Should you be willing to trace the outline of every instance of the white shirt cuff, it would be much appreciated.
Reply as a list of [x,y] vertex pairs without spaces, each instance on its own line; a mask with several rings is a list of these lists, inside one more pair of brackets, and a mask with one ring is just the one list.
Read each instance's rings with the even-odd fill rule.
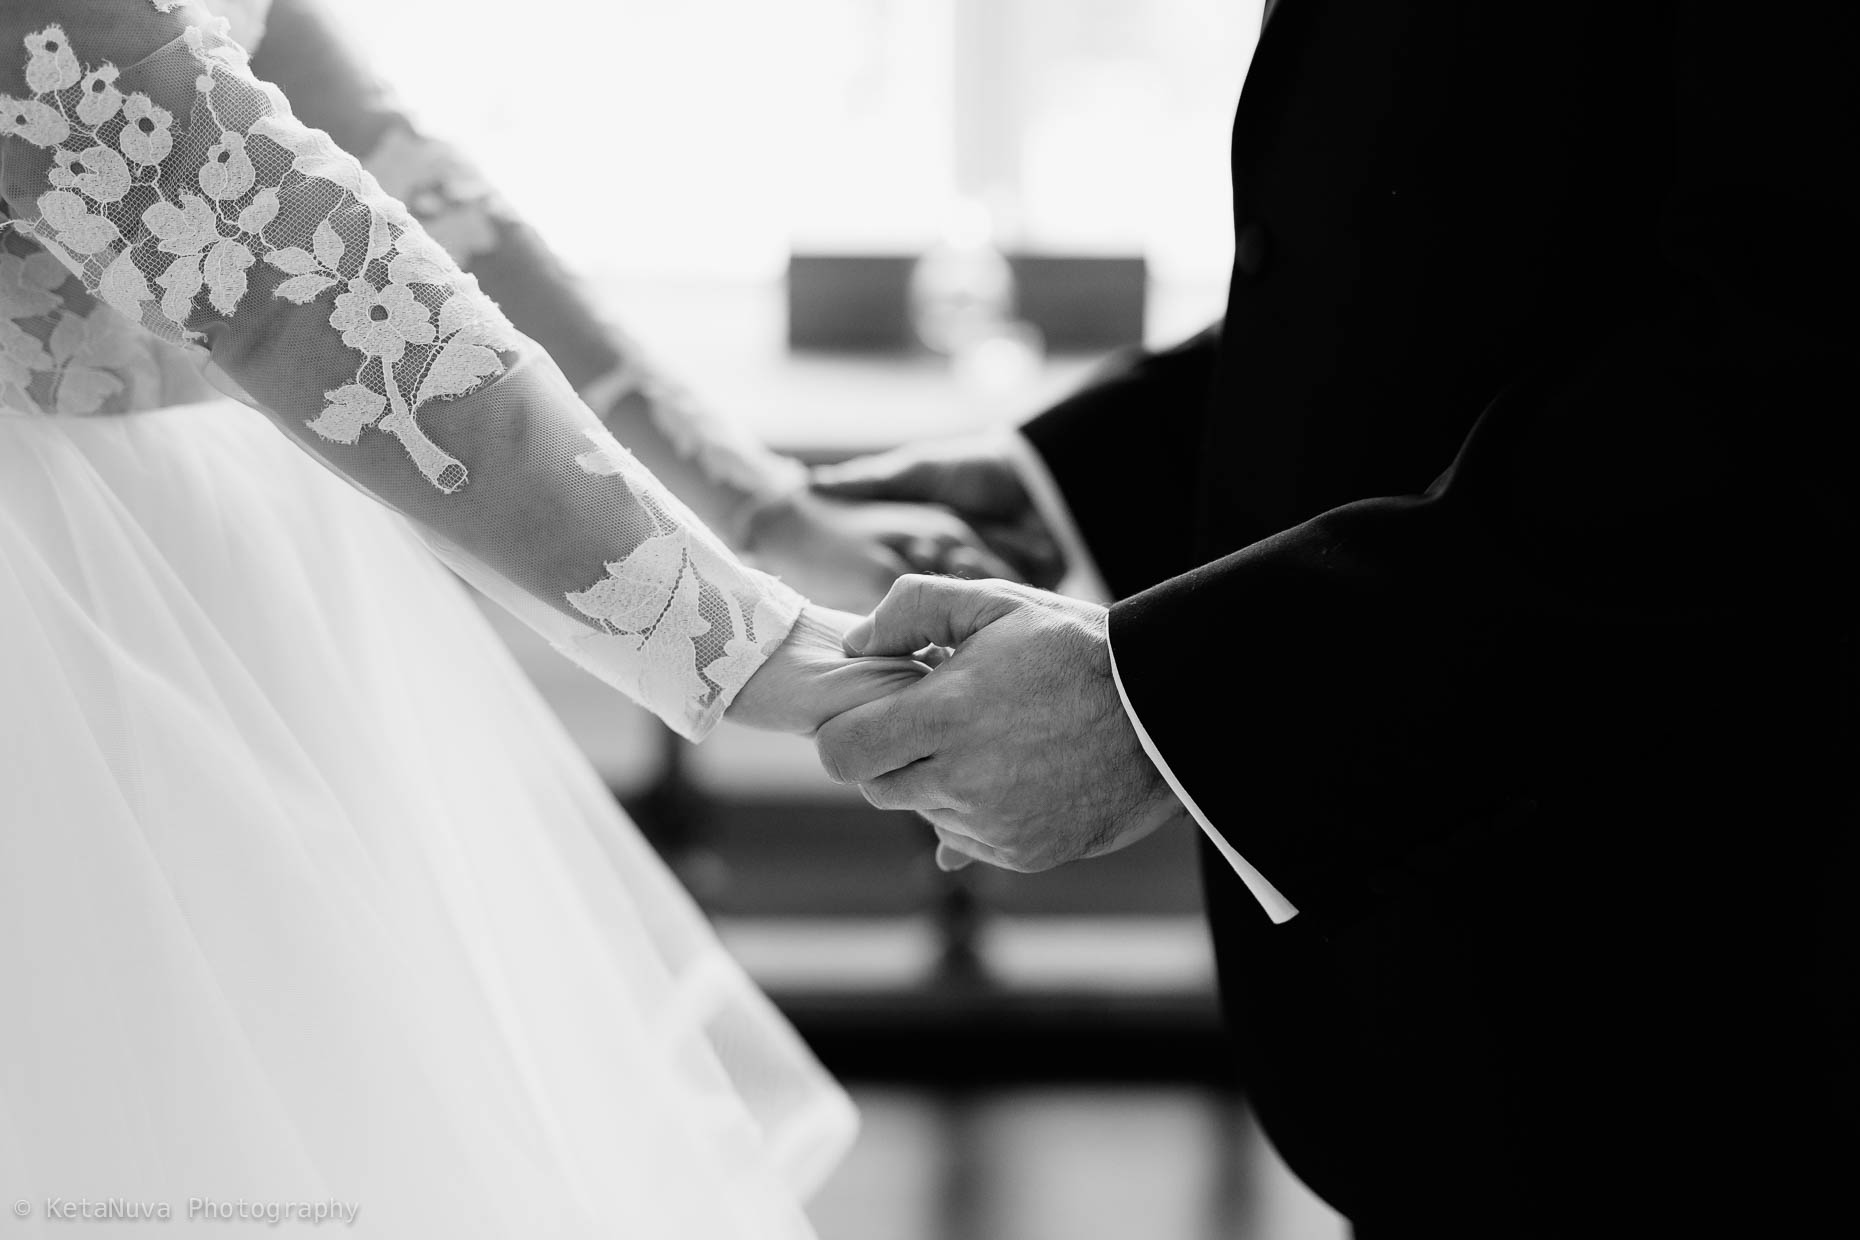
[[[1054,477],[1035,448],[1017,429],[1003,434],[1003,447],[1028,491],[1036,511],[1058,543],[1068,568],[1061,592],[1108,604],[1113,598]],[[1118,673],[1115,652],[1109,652],[1114,682],[1124,709],[1141,746],[1174,793],[1276,925],[1290,920],[1299,911],[1254,867],[1243,858],[1214,827],[1173,772],[1138,717]]]
[[1213,826],[1186,788],[1175,775],[1140,720],[1126,691],[1118,669],[1114,650],[1109,650],[1113,679],[1123,707],[1141,746],[1173,792],[1276,925],[1288,921],[1299,912],[1258,870],[1245,860]]
[[1058,591],[1070,596],[1107,604],[1112,601],[1112,596],[1055,479],[1036,449],[1018,430],[1007,430],[1001,436],[1003,447],[1031,498],[1036,512],[1056,540],[1066,565],[1066,575]]

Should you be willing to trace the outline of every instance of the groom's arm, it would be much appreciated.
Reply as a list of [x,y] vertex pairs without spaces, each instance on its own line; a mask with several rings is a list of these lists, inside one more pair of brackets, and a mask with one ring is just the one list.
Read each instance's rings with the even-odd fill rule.
[[[1222,331],[1217,324],[1173,348],[1120,360],[1096,380],[1027,423],[1020,436],[1009,435],[1006,452],[1041,519],[1056,540],[1082,594],[1109,598],[1130,594],[1192,563],[1193,480]],[[1149,766],[1214,844],[1274,922],[1297,914],[1290,902],[1219,833],[1169,767],[1121,687],[1116,661],[1100,627],[1087,661],[1103,666],[1105,687],[1116,686],[1107,708],[1128,717],[1123,732],[1140,765]],[[859,778],[852,771],[889,769],[878,755],[855,754],[824,742],[829,768],[844,778]],[[880,613],[888,616],[911,611],[893,593]],[[866,789],[876,804],[895,794]],[[919,617],[899,621],[908,629]],[[899,807],[923,808],[900,799]]]
[[1853,35],[1829,9],[1820,31],[1752,19],[1746,8],[1687,6],[1676,22],[1677,175],[1644,251],[1654,272],[1605,339],[1580,356],[1544,358],[1538,374],[1491,405],[1443,479],[1428,494],[1353,503],[1158,586],[1113,608],[1109,633],[1124,687],[1161,754],[1213,823],[1302,909],[1346,910],[1476,824],[1503,819],[1548,789],[1610,805],[1618,787],[1659,788],[1662,771],[1695,796],[1704,770],[1748,792],[1752,775],[1804,761],[1773,737],[1805,709],[1832,720],[1845,687],[1829,653],[1840,649],[1854,554],[1852,381],[1854,250],[1850,173]]
[[[1192,564],[1194,490],[1199,446],[1205,433],[1209,391],[1222,340],[1218,323],[1173,348],[1123,360],[1097,380],[1024,425],[1014,456],[1023,482],[1066,559],[1087,583],[1089,593],[1106,599],[1128,597]],[[1296,906],[1217,829],[1161,751],[1125,689],[1115,653],[1107,641],[1104,656],[1119,703],[1142,750],[1170,790],[1275,923],[1297,914]]]
[[1063,538],[1075,532],[1078,546],[1067,548],[1071,561],[1089,557],[1111,598],[1125,597],[1192,567],[1192,529],[1198,449],[1205,432],[1209,393],[1222,336],[1217,324],[1171,348],[1119,359],[1093,382],[1032,419],[1020,431],[1031,452],[1021,454],[1023,476],[1046,521]]
[[[1383,890],[1404,890],[1490,830],[1528,830],[1535,796],[1561,801],[1566,823],[1601,819],[1585,840],[1535,840],[1545,865],[1606,871],[1626,848],[1651,864],[1727,845],[1703,832],[1731,791],[1751,845],[1780,818],[1790,829],[1838,829],[1791,822],[1795,800],[1822,815],[1853,740],[1852,479],[1853,204],[1846,191],[1855,38],[1845,11],[1816,10],[1821,29],[1780,31],[1743,10],[1689,7],[1675,21],[1672,189],[1644,236],[1644,258],[1617,288],[1596,289],[1597,339],[1586,351],[1551,358],[1488,409],[1441,483],[1424,495],[1369,500],[1335,510],[1124,601],[1105,619],[1088,606],[999,584],[907,578],[849,644],[862,653],[909,653],[927,642],[958,646],[954,658],[892,701],[835,719],[818,734],[824,763],[882,805],[924,810],[959,852],[1025,870],[1101,852],[1154,825],[1157,782],[1130,735],[1137,723],[1205,825],[1263,872],[1303,915],[1348,915]],[[1706,822],[1668,821],[1676,795]],[[1112,653],[1131,711],[1111,692]]]

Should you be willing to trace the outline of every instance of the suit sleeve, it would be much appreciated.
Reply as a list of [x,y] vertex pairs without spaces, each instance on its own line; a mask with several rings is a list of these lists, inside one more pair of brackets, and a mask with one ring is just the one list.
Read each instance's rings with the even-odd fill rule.
[[[1853,140],[1853,16],[1829,6],[1793,24],[1754,18],[1745,6],[1701,5],[1678,9],[1669,65],[1675,162],[1663,208],[1645,226],[1644,267],[1596,293],[1598,312],[1625,305],[1604,336],[1564,355],[1548,356],[1489,406],[1441,478],[1426,494],[1372,499],[1342,507],[1147,590],[1113,608],[1111,631],[1126,692],[1167,760],[1225,836],[1302,910],[1341,916],[1409,883],[1434,857],[1549,795],[1605,806],[1625,795],[1647,798],[1643,823],[1662,822],[1661,788],[1704,801],[1711,786],[1753,805],[1781,772],[1814,770],[1815,731],[1795,719],[1854,720],[1850,672],[1826,654],[1851,647],[1854,525],[1851,503],[1854,205],[1847,183]],[[1582,863],[1610,864],[1605,840]]]
[[1215,325],[1171,349],[1124,358],[1091,384],[1034,418],[1022,430],[1059,486],[1065,502],[1113,597],[1126,597],[1192,566],[1194,494],[1181,480],[1193,476],[1222,332]]

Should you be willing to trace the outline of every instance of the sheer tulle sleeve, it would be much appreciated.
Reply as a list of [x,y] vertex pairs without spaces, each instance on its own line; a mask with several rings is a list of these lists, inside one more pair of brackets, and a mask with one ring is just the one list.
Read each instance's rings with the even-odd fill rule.
[[550,638],[563,651],[694,739],[703,735],[794,624],[803,600],[772,578],[745,567],[614,438],[543,349],[523,335],[414,217],[327,134],[299,122],[280,91],[257,78],[223,22],[180,0],[25,0],[0,15],[6,58],[0,69],[0,175],[12,221],[112,308],[199,355],[215,383],[261,411],[340,474],[409,517],[456,569]]

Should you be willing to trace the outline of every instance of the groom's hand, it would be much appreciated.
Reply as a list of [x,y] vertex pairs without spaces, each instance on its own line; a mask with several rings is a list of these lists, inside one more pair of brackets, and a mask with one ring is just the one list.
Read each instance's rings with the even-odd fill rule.
[[956,648],[934,672],[893,696],[850,711],[824,724],[817,737],[823,766],[837,782],[856,782],[876,807],[917,810],[935,826],[943,849],[1017,871],[1035,871],[1117,850],[1185,812],[1139,745],[1111,677],[1105,608],[1001,581],[969,582],[910,575],[898,581],[870,619],[847,634],[847,653],[906,655],[932,645]]
[[[1009,564],[1017,575],[1039,586],[1057,585],[1067,567],[1058,543],[1039,514],[1013,460],[998,438],[982,435],[927,441],[814,469],[813,486],[817,493],[838,499],[939,505],[948,509],[979,532],[991,551]],[[957,564],[942,564],[937,571],[960,576],[973,576]]]

